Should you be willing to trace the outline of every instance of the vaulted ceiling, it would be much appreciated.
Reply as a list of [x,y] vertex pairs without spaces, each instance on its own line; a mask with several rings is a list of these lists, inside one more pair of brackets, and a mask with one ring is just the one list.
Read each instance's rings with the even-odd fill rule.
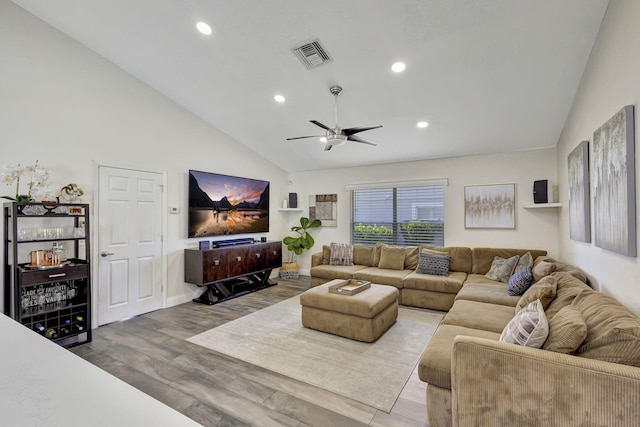
[[[299,171],[533,149],[556,145],[609,1],[603,0],[246,0],[13,0],[18,4],[287,171]],[[342,127],[381,124],[383,128],[357,134],[380,145],[372,146],[350,142],[327,152],[317,138],[286,142],[287,137],[323,134],[323,130],[308,122],[313,119],[334,126],[334,103],[328,88],[337,83],[345,89],[339,98],[339,123]],[[290,48],[318,38],[332,60],[314,69],[305,68]],[[203,35],[195,29],[200,20],[212,27],[212,35]],[[391,65],[400,60],[407,65],[403,73],[392,72]],[[273,101],[276,93],[286,97],[284,104]],[[428,128],[415,127],[418,121],[429,122]]]

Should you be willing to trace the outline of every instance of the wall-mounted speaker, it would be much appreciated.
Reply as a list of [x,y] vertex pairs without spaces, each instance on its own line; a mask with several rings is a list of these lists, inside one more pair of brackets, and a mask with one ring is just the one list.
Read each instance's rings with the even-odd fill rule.
[[289,202],[288,204],[289,208],[297,208],[297,193],[289,193]]
[[545,179],[546,180],[538,180],[534,181],[533,186],[533,197],[534,203],[538,204],[543,203],[554,203],[558,202],[558,193],[557,186],[550,181]]

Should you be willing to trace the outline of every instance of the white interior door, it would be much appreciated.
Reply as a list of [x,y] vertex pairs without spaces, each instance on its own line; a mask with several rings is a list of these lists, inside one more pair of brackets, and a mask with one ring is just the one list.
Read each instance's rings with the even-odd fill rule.
[[111,167],[99,166],[98,245],[98,324],[101,325],[162,308],[163,302],[163,240],[162,236],[163,224],[163,177],[161,173]]

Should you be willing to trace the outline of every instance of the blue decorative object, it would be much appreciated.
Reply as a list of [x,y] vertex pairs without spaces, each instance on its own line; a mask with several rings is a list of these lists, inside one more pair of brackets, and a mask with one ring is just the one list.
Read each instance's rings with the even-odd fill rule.
[[509,279],[508,284],[508,294],[512,296],[522,295],[529,288],[533,282],[533,279],[531,267],[525,266],[512,275]]

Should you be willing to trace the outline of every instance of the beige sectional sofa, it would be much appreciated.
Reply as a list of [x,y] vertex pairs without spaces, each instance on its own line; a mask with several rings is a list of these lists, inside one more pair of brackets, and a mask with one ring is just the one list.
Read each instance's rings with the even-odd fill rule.
[[[329,266],[329,247],[312,257],[312,286],[337,278],[360,278],[397,287],[400,291],[402,304],[448,311],[423,353],[418,368],[420,379],[428,383],[426,401],[430,424],[434,426],[633,426],[640,424],[640,318],[614,299],[594,290],[586,284],[588,276],[579,269],[546,257],[545,251],[530,251],[534,257],[534,283],[523,296],[510,296],[507,291],[508,284],[489,279],[485,276],[495,255],[505,258],[524,254],[528,250],[481,248],[438,248],[452,255],[449,277],[420,275],[410,268],[412,260],[400,270],[384,271],[375,257],[376,248],[354,250],[354,266]],[[541,349],[499,342],[501,333],[520,308],[534,298],[541,300],[549,327],[549,336]],[[412,254],[424,247],[404,249]]]
[[[426,397],[427,409],[431,426],[489,426],[498,425],[531,426],[634,426],[640,421],[640,319],[614,299],[592,289],[586,283],[586,275],[581,270],[545,257],[537,257],[535,266],[545,262],[554,266],[522,296],[508,296],[506,284],[491,281],[480,275],[470,276],[424,352],[419,363],[419,378],[428,383]],[[545,288],[545,314],[549,324],[550,334],[542,349],[526,347],[499,342],[501,332],[516,313],[516,307],[540,296],[541,288]],[[565,323],[565,313],[579,313],[585,324],[586,336],[575,351],[564,348],[550,350],[552,343],[568,339],[580,341],[578,327],[571,323]]]
[[[530,251],[533,257],[547,255],[546,251],[540,250],[484,248],[452,247],[437,248],[427,245],[397,248],[404,251],[404,265],[399,269],[381,268],[382,252],[384,245],[379,244],[375,246],[353,245],[353,266],[330,265],[330,247],[325,245],[323,251],[312,255],[311,280],[311,287],[320,285],[335,279],[349,279],[368,280],[374,283],[393,286],[400,290],[400,303],[404,305],[446,311],[452,307],[457,294],[470,279],[483,280],[479,276],[487,273],[495,256],[505,257],[524,254]],[[444,276],[416,273],[419,253],[422,249],[437,249],[450,255],[449,276]]]

